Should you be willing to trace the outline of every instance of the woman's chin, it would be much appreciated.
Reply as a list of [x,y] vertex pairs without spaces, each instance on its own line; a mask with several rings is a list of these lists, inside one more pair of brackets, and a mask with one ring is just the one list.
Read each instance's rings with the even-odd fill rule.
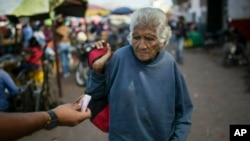
[[151,59],[147,56],[137,56],[138,60],[143,61],[141,62],[146,62],[150,60]]

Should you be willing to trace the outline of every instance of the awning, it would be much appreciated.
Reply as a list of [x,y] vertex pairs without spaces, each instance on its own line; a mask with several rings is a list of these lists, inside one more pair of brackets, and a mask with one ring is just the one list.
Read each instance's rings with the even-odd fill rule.
[[95,15],[102,16],[108,16],[109,14],[109,10],[106,9],[102,7],[96,5],[90,4],[90,6],[89,4],[86,12],[86,16],[97,16]]
[[30,16],[38,14],[47,13],[49,12],[49,0],[0,0],[0,15],[12,15],[17,17],[24,16]]
[[64,16],[82,17],[84,17],[88,6],[88,1],[86,0],[63,0],[65,1],[54,9],[54,10],[56,14],[56,15],[61,14]]
[[61,14],[65,16],[67,16],[84,17],[86,9],[87,9],[88,1],[86,0],[0,0],[0,15],[5,15],[19,17],[26,16],[31,18],[32,19],[44,19],[48,18],[51,11],[50,10],[50,6],[56,14]]

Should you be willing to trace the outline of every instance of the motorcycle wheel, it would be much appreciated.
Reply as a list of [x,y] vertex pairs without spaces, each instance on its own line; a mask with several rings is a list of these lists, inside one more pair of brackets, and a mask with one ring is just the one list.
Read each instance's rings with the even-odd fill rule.
[[80,86],[85,86],[87,81],[88,75],[90,70],[88,66],[86,66],[88,65],[81,62],[77,65],[77,66],[75,74],[75,80],[77,85]]

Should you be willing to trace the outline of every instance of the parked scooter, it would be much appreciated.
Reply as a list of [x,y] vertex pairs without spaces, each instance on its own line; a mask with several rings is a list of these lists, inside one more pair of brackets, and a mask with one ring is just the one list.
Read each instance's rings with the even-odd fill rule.
[[245,53],[245,48],[247,48],[243,45],[241,44],[237,44],[235,45],[229,46],[228,50],[226,51],[225,52],[224,61],[223,59],[223,64],[225,67],[236,66],[248,65],[249,63],[249,61],[247,55]]
[[244,40],[242,40],[237,32],[234,32],[230,33],[226,36],[227,40],[223,47],[224,53],[223,64],[225,67],[236,66],[240,66],[249,64],[249,60],[246,53],[247,48],[245,43]]
[[77,54],[79,61],[75,71],[75,81],[78,86],[85,86],[86,84],[88,75],[90,71],[90,69],[88,65],[88,54],[92,49],[92,42],[86,42],[84,43],[79,43],[77,46],[77,53],[79,54]]

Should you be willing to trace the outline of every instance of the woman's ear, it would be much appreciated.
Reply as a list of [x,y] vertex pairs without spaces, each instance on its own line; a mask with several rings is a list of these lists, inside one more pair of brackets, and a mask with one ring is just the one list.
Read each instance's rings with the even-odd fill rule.
[[164,49],[166,45],[166,41],[162,43],[160,43],[160,50]]

